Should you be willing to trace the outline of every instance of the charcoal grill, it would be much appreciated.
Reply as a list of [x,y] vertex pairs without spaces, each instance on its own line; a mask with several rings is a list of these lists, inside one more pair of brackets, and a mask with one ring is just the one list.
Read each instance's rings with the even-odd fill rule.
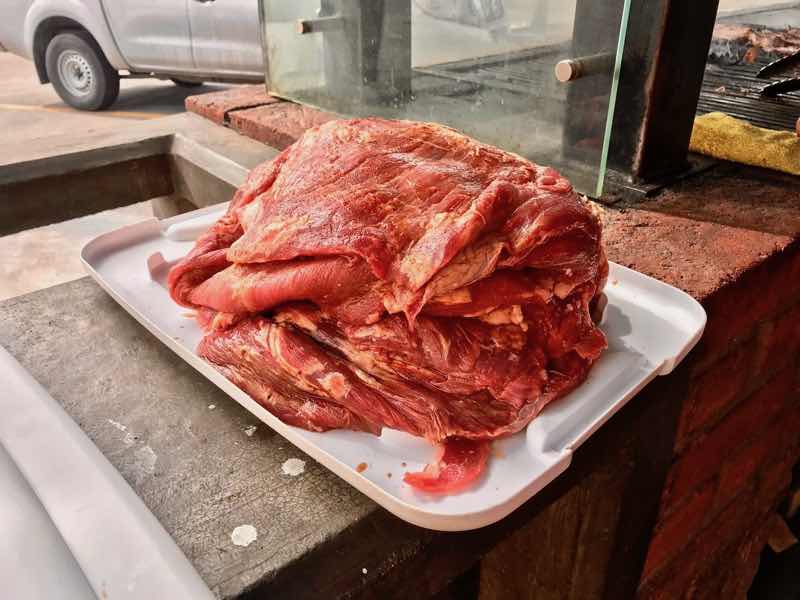
[[767,79],[756,78],[756,73],[770,62],[766,59],[760,59],[751,64],[725,65],[709,64],[706,69],[703,85],[697,108],[697,114],[720,111],[745,120],[757,126],[777,130],[793,130],[800,113],[800,92],[793,92],[773,98],[761,95],[761,91],[768,83],[783,80],[786,76],[778,76]]

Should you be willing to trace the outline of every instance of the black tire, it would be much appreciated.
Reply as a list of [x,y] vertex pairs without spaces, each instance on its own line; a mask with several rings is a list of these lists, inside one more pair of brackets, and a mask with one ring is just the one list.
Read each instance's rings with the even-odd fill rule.
[[180,87],[188,88],[192,88],[199,87],[203,85],[203,81],[191,81],[173,78],[170,80],[176,85]]
[[116,101],[119,91],[119,75],[108,61],[97,43],[88,32],[76,30],[56,35],[48,44],[45,55],[45,65],[48,77],[55,90],[65,103],[77,109],[95,111],[107,108]]

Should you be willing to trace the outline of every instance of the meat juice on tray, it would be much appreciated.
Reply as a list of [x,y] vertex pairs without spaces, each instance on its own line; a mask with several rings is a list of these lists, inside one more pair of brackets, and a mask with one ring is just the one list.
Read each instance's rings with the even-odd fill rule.
[[404,480],[419,491],[453,493],[473,484],[487,464],[490,440],[520,431],[548,404],[580,385],[607,342],[590,315],[609,273],[597,217],[555,170],[540,166],[437,124],[370,119],[332,121],[310,130],[275,159],[254,169],[236,194],[226,214],[197,240],[195,247],[169,274],[170,295],[181,305],[195,308],[206,332],[197,353],[285,423],[316,431],[342,428],[380,434],[383,426],[404,431],[441,445],[440,459],[420,473],[406,473]]

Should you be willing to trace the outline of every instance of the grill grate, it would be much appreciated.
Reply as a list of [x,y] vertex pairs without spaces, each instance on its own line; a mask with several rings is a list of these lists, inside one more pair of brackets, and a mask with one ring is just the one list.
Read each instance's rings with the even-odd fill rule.
[[728,65],[707,64],[702,90],[697,109],[698,114],[719,111],[745,120],[757,126],[777,130],[794,130],[796,122],[800,114],[800,93],[794,92],[774,98],[763,97],[759,94],[760,90],[769,83],[793,76],[800,76],[800,69],[795,73],[769,79],[756,79],[755,74],[770,61],[761,60],[752,64]]
[[541,95],[544,90],[557,87],[553,73],[553,68],[559,57],[568,57],[568,47],[565,43],[492,56],[463,60],[423,67],[415,67],[415,71],[452,79],[490,88],[497,88],[529,95]]

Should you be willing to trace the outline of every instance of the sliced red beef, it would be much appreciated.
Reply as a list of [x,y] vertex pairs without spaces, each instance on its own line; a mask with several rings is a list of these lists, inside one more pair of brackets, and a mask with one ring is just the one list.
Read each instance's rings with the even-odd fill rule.
[[404,477],[404,481],[415,488],[424,492],[437,494],[457,492],[471,485],[481,474],[486,464],[490,451],[490,444],[485,441],[474,441],[455,438],[446,441],[441,448],[441,457],[435,462],[428,465],[422,472],[406,473]]
[[284,422],[314,430],[341,428],[378,432],[386,426],[445,443],[442,462],[405,480],[418,489],[438,492],[459,489],[478,478],[488,455],[488,440],[520,430],[549,403],[580,384],[605,346],[605,338],[589,316],[608,275],[599,221],[566,181],[555,172],[437,125],[378,119],[332,121],[310,131],[270,163],[257,168],[236,195],[227,214],[199,240],[193,251],[170,272],[169,285],[176,302],[199,309],[208,332],[197,352]]

